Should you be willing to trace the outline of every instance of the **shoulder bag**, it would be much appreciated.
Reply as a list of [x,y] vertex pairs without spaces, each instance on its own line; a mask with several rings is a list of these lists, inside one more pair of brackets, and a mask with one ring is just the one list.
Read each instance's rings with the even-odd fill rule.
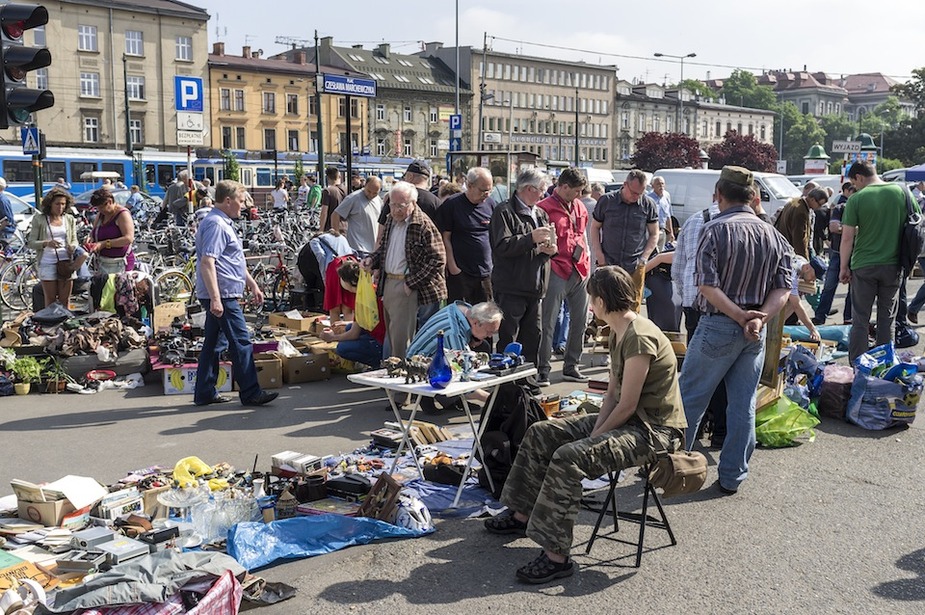
[[[70,279],[76,269],[75,264],[73,260],[62,260],[58,255],[57,247],[55,250],[55,255],[57,260],[56,265],[56,269],[57,279],[64,280]],[[53,233],[50,221],[46,216],[45,220],[49,230],[49,237],[53,239]],[[65,224],[65,231],[66,229],[66,222]]]

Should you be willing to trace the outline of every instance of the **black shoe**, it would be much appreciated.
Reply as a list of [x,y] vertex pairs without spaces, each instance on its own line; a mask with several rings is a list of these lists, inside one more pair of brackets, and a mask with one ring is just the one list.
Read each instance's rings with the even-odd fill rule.
[[255,398],[246,401],[242,400],[242,405],[251,406],[262,406],[276,399],[280,393],[277,392],[261,391]]
[[430,415],[434,416],[442,414],[443,408],[436,405],[434,397],[422,396],[419,402],[419,406],[425,415]]
[[562,371],[562,376],[563,380],[568,381],[582,383],[586,383],[589,379],[586,375],[582,374],[577,368],[572,368],[574,369]]
[[731,496],[737,494],[737,489],[731,489],[724,487],[718,479],[715,484],[718,489],[722,494]]
[[907,313],[907,318],[910,323],[915,324],[919,324],[918,317],[918,313],[916,312],[911,312],[911,311]]
[[232,398],[225,396],[219,395],[206,402],[202,403],[197,403],[194,405],[200,406],[204,406],[212,404],[219,404],[232,402]]
[[811,320],[812,323],[817,326],[821,326],[825,324],[825,318],[812,317]]
[[488,532],[500,535],[507,535],[512,534],[523,537],[526,536],[526,532],[527,524],[516,519],[511,510],[507,510],[497,515],[489,518],[484,521],[484,526]]
[[524,582],[532,584],[541,584],[546,583],[558,578],[570,577],[574,573],[575,565],[569,557],[564,563],[558,563],[554,562],[548,558],[544,551],[540,556],[525,566],[517,570],[517,578]]
[[839,309],[833,308],[831,309],[830,309],[827,315],[830,316],[837,314],[838,310]]

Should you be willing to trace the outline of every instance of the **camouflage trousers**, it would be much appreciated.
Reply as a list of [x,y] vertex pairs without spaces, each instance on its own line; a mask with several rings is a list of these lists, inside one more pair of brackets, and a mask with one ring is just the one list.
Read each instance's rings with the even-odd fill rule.
[[[644,464],[655,459],[655,452],[650,435],[644,424],[634,416],[625,425],[598,436],[590,437],[598,414],[535,422],[526,433],[502,492],[501,502],[514,511],[529,515],[527,535],[545,549],[560,555],[568,555],[573,541],[573,528],[579,509],[583,478],[596,478],[605,474]],[[678,446],[682,438],[682,431],[653,424],[653,431],[660,443],[670,451]]]

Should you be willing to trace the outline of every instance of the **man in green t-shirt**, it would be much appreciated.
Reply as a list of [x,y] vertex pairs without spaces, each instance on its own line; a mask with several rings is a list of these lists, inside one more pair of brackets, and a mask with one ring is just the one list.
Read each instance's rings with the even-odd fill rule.
[[875,299],[877,303],[877,346],[892,341],[897,307],[897,296],[901,282],[901,272],[899,264],[899,247],[901,230],[906,218],[905,193],[900,185],[882,181],[871,164],[865,161],[857,161],[850,167],[847,176],[857,191],[846,203],[842,218],[843,229],[840,250],[840,282],[851,284],[851,295],[853,319],[849,339],[849,358],[851,362],[868,350],[868,327]]
[[308,178],[309,191],[307,201],[309,207],[313,208],[319,206],[322,194],[322,188],[318,185],[314,176],[309,175]]

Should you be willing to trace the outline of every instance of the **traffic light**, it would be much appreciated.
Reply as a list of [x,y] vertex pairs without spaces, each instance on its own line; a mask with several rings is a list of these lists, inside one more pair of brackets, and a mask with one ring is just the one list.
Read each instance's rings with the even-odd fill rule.
[[40,5],[11,3],[0,6],[0,39],[3,69],[0,74],[0,128],[5,129],[13,124],[20,125],[27,123],[32,112],[54,106],[54,96],[51,91],[28,88],[25,83],[27,72],[49,66],[52,60],[49,50],[44,47],[32,47],[23,45],[23,34],[27,30],[44,25],[48,22],[48,10]]

